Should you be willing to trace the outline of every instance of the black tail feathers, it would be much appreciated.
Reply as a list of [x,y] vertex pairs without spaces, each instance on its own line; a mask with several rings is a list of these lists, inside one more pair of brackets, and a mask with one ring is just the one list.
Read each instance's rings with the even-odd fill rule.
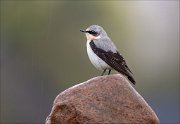
[[136,83],[133,77],[132,76],[128,76],[128,78],[135,86]]

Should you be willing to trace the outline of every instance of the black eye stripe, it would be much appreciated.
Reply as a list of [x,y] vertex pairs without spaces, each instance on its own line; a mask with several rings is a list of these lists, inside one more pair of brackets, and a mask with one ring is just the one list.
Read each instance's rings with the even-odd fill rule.
[[98,33],[92,30],[87,32],[90,34],[98,34]]

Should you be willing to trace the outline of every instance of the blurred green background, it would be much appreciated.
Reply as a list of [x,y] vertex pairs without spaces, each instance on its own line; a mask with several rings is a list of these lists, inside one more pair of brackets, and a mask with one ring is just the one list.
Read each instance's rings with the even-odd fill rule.
[[1,49],[1,123],[44,123],[47,116],[50,113],[53,101],[58,94],[67,88],[101,74],[101,72],[95,69],[89,60],[86,51],[86,37],[78,30],[84,29],[93,24],[97,24],[103,27],[114,42],[119,50],[123,55],[134,74],[137,83],[135,87],[140,94],[144,97],[157,114],[162,124],[167,123],[173,124],[180,123],[180,92],[179,85],[180,81],[179,64],[179,1],[117,1],[99,2],[93,1],[89,2],[85,1],[56,1],[40,0],[38,1],[1,1],[0,9],[1,13]]

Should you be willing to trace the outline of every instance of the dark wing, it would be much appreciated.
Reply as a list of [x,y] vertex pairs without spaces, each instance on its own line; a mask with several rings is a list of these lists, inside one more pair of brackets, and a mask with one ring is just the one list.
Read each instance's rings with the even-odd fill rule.
[[129,80],[134,84],[135,84],[135,81],[132,75],[132,73],[128,67],[124,59],[119,53],[119,52],[114,53],[110,51],[106,52],[105,50],[98,48],[95,44],[93,40],[92,42],[91,40],[90,45],[94,53],[103,60],[111,67],[117,71],[128,77]]

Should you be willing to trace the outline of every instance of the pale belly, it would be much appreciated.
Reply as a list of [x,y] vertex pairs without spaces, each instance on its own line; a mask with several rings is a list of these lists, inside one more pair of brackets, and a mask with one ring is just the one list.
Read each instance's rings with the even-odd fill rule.
[[87,53],[89,58],[91,62],[98,70],[111,69],[111,67],[107,64],[100,58],[94,53],[90,46],[89,42],[87,40],[87,45],[86,43],[87,47]]

